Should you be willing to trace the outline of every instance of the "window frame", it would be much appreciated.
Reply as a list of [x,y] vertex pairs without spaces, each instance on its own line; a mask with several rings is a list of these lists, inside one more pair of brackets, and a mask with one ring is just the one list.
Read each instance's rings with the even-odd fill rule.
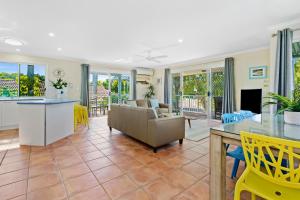
[[[18,95],[16,96],[10,97],[13,98],[25,97],[34,98],[45,98],[47,96],[47,92],[49,83],[48,76],[48,66],[47,64],[43,64],[38,62],[37,63],[25,62],[17,62],[2,60],[0,60],[0,63],[4,63],[17,64],[18,66],[18,83],[17,81],[18,87]],[[20,96],[20,78],[21,68],[20,70],[21,65],[33,65],[33,66],[37,65],[45,67],[45,92],[43,96]],[[4,96],[0,96],[0,98],[7,98]]]

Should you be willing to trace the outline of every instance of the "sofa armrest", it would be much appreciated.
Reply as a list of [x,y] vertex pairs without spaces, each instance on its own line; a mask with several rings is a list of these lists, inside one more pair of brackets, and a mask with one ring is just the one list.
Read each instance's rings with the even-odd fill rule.
[[170,108],[169,104],[159,103],[159,108],[168,108],[169,109]]
[[183,117],[177,116],[175,117],[169,117],[154,119],[148,120],[148,131],[147,136],[148,140],[148,144],[152,146],[153,147],[158,147],[169,143],[174,141],[183,139],[185,136],[185,118]]

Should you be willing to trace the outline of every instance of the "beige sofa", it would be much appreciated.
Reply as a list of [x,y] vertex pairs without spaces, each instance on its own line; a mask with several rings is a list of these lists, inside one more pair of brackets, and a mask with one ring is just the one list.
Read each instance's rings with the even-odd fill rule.
[[178,139],[181,145],[185,136],[185,118],[177,116],[171,117],[160,118],[156,118],[153,109],[149,108],[128,106],[129,105],[121,105],[113,104],[110,111],[108,111],[108,125],[110,129],[114,128],[128,135],[153,147],[155,153],[158,147],[159,147],[177,140]]

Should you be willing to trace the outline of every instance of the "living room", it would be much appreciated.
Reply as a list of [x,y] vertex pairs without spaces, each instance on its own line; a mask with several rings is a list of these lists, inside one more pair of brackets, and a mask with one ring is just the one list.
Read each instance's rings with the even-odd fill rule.
[[299,153],[300,146],[299,127],[300,97],[300,2],[295,0],[262,2],[258,0],[240,2],[202,1],[139,1],[135,0],[118,2],[112,1],[20,1],[13,0],[1,2],[0,13],[0,199],[68,199],[72,200],[87,199],[163,199],[215,200],[232,199],[298,199],[300,186]]

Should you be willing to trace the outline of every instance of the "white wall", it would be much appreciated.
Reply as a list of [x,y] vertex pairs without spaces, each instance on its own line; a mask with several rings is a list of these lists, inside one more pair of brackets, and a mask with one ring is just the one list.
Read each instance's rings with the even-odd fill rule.
[[[265,49],[263,50],[259,50],[254,52],[250,52],[237,55],[234,56],[235,64],[235,83],[236,89],[235,87],[236,97],[236,109],[240,111],[240,97],[241,89],[260,89],[260,87],[263,91],[263,96],[266,96],[270,90],[270,51],[269,49]],[[249,79],[249,67],[255,67],[258,66],[268,66],[268,68],[267,72],[268,78],[266,79]],[[269,109],[264,108],[264,111],[267,111]]]
[[164,69],[157,69],[154,71],[154,75],[153,75],[151,83],[153,84],[155,91],[155,96],[159,101],[160,102],[164,103]]

